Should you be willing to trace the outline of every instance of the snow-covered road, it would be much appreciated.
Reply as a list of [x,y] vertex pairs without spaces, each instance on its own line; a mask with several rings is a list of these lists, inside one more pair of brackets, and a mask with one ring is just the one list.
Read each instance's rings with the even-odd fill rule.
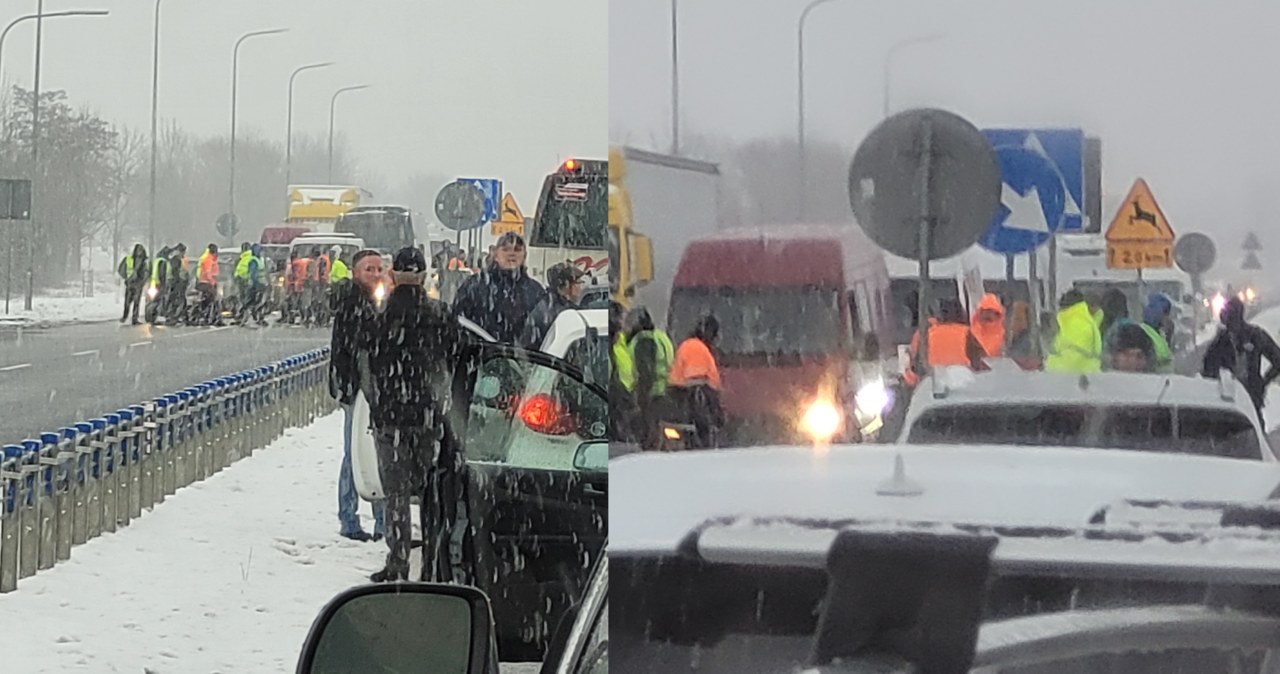
[[[306,632],[320,608],[338,591],[361,583],[382,564],[385,544],[352,542],[337,536],[336,481],[341,455],[341,414],[332,414],[306,428],[289,430],[282,439],[205,481],[183,490],[127,528],[73,549],[72,560],[21,582],[17,592],[0,597],[0,672],[28,674],[77,672],[151,674],[292,672]],[[509,672],[537,672],[535,665],[503,666]]]

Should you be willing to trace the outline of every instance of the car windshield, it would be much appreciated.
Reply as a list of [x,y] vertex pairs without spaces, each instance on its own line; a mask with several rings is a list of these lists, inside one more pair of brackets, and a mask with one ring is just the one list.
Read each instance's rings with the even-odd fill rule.
[[719,352],[730,361],[755,357],[786,356],[824,356],[839,352],[842,347],[842,319],[838,293],[834,290],[811,288],[779,289],[740,289],[719,288],[712,290],[682,289],[672,294],[670,313],[670,330],[675,335],[689,335],[699,318],[706,315],[714,315],[720,323]]
[[1082,447],[1193,454],[1256,460],[1262,458],[1258,435],[1250,420],[1241,413],[1228,410],[1178,407],[1104,406],[1064,405],[1048,403],[1031,405],[1012,403],[997,405],[948,405],[927,409],[911,424],[906,440],[912,444],[960,444]]

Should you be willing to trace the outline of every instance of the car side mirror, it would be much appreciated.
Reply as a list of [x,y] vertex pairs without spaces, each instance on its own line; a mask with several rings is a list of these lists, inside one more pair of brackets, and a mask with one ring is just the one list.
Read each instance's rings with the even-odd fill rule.
[[493,621],[489,600],[482,591],[470,586],[423,583],[392,583],[359,586],[340,593],[324,607],[310,629],[296,670],[298,674],[336,674],[348,672],[408,672],[429,670],[443,674],[486,674],[493,658],[492,643]]
[[609,448],[609,441],[591,441],[580,444],[574,456],[573,465],[575,469],[587,472],[604,472],[608,470]]

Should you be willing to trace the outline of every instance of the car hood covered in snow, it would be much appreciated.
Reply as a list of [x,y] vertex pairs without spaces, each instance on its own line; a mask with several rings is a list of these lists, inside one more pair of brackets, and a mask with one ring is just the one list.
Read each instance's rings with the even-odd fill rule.
[[[617,554],[673,551],[685,535],[710,518],[783,516],[828,519],[891,519],[1079,527],[1100,508],[1127,499],[1239,501],[1270,499],[1280,485],[1280,465],[1209,457],[1102,450],[1039,447],[863,445],[836,447],[822,454],[807,448],[787,447],[631,455],[610,461],[611,545]],[[906,478],[923,490],[916,496],[881,496],[876,489],[893,476],[897,457],[901,455]]]

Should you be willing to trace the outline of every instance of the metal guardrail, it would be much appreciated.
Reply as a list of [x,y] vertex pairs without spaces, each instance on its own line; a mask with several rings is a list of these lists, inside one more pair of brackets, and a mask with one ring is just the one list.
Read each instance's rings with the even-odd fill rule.
[[125,527],[183,487],[201,481],[280,437],[287,428],[307,425],[336,406],[327,391],[328,347],[293,356],[269,365],[212,380],[25,441],[3,447],[0,474],[0,594],[17,590],[18,581],[71,558],[72,547]]

